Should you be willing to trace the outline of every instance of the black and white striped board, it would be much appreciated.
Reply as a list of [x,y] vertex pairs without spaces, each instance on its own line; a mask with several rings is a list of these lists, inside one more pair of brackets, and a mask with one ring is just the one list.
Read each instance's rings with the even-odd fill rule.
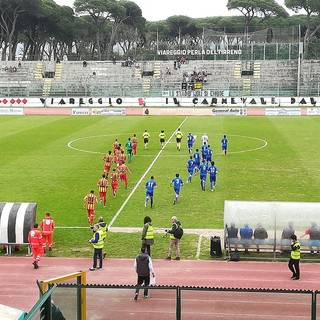
[[30,230],[33,226],[36,221],[36,213],[37,205],[36,203],[4,202],[0,202],[0,244],[6,245],[7,244],[15,244],[19,245],[28,244],[28,234]]

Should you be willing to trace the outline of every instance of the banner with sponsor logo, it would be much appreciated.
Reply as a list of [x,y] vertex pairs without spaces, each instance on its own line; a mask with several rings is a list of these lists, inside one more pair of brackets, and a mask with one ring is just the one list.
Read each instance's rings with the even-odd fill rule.
[[124,108],[92,108],[91,111],[91,115],[96,116],[125,116],[126,114],[126,109]]
[[271,108],[266,108],[265,113],[266,116],[301,116],[301,108],[277,108],[269,109]]
[[313,108],[320,106],[320,97],[235,97],[213,96],[210,93],[203,91],[204,96],[195,96],[185,97],[183,96],[153,97],[78,97],[26,98],[0,98],[0,108],[56,108],[89,109],[97,108],[97,112],[101,114],[113,112],[117,113],[116,109],[130,108],[167,107],[172,108],[179,107],[192,107],[199,108],[203,107],[214,108],[257,108],[261,107],[268,108],[284,108],[299,107],[310,108],[310,113],[314,114]]
[[247,109],[245,108],[216,108],[212,109],[212,115],[215,116],[246,116],[247,114]]
[[310,116],[319,116],[320,114],[320,108],[307,108],[307,115]]
[[88,108],[73,108],[71,111],[71,115],[76,116],[85,116],[90,115],[90,109]]
[[0,108],[0,115],[24,115],[23,108],[12,108],[8,107],[10,108]]

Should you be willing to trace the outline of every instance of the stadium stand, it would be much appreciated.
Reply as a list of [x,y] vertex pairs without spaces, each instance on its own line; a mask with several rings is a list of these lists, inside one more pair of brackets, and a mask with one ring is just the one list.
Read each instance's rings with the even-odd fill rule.
[[0,73],[0,96],[4,97],[75,96],[107,97],[146,96],[161,97],[165,92],[176,91],[183,92],[186,96],[191,87],[188,83],[183,88],[184,76],[196,72],[203,72],[207,75],[200,86],[203,90],[211,91],[211,95],[236,97],[241,96],[273,96],[277,97],[304,96],[318,96],[320,89],[320,61],[302,60],[300,68],[300,81],[298,85],[299,64],[297,60],[262,60],[258,61],[212,60],[191,60],[174,68],[174,61],[158,61],[136,62],[129,67],[124,63],[114,64],[110,61],[89,61],[84,68],[82,62],[64,61],[58,63],[51,61],[23,61],[19,67],[17,61],[3,61]]

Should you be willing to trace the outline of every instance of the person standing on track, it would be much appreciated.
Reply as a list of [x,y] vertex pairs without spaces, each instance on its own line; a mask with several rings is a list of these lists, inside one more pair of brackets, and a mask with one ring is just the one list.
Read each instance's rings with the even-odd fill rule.
[[288,265],[289,270],[292,272],[291,280],[300,280],[300,265],[299,267],[300,259],[300,242],[297,241],[297,236],[295,235],[291,235],[290,240],[291,238],[291,256]]
[[35,270],[39,267],[38,264],[43,254],[43,239],[41,231],[38,228],[38,223],[34,223],[33,228],[29,231],[28,238],[28,242],[30,243],[34,260],[33,265]]
[[[142,286],[140,285],[144,284],[144,286],[149,286],[150,282],[150,273],[151,271],[153,277],[155,277],[155,275],[154,271],[151,257],[146,253],[146,247],[142,246],[141,249],[141,253],[138,254],[135,259],[134,264],[134,268],[136,271],[138,277],[137,280],[137,286]],[[139,291],[138,287],[135,291],[134,298],[135,302],[138,299]],[[144,297],[145,299],[149,298],[148,291],[148,289],[144,289]]]

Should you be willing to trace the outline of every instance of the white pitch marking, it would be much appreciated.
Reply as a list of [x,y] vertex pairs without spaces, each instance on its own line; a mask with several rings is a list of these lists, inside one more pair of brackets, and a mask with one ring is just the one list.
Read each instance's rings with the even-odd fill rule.
[[166,142],[164,146],[159,152],[156,156],[155,158],[147,169],[142,176],[123,203],[117,212],[112,219],[109,225],[110,228],[114,222],[121,212],[140,184],[145,177],[151,169],[154,164],[160,156],[161,155],[163,150],[172,138],[174,135],[177,129],[183,125],[183,123],[187,120],[187,116],[178,127],[172,134],[168,140]]

